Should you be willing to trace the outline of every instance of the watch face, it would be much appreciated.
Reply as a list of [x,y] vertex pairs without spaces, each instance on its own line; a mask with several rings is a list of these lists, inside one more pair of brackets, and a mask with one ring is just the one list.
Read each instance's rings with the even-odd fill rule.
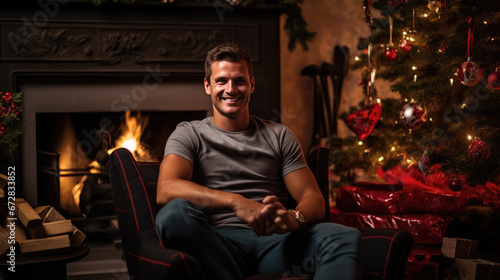
[[304,224],[305,222],[305,218],[303,214],[299,211],[295,210],[288,210],[288,211],[292,212],[299,223]]
[[296,213],[296,217],[299,222],[301,223],[305,223],[305,218],[303,214],[299,211],[294,212]]

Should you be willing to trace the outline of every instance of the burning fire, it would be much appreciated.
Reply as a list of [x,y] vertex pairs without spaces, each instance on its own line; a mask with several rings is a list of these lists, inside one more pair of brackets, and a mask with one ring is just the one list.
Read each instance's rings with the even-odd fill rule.
[[150,151],[141,143],[141,137],[145,129],[149,122],[149,116],[142,116],[139,111],[136,116],[132,116],[131,112],[127,110],[125,118],[125,122],[119,127],[122,132],[121,136],[115,141],[115,148],[108,150],[108,154],[111,154],[112,151],[118,148],[123,147],[129,150],[134,156],[138,161],[149,161],[153,158]]
[[[154,161],[152,153],[141,141],[141,137],[145,129],[149,122],[149,116],[144,116],[140,113],[132,114],[129,110],[125,114],[125,119],[120,126],[118,130],[120,135],[115,142],[114,148],[106,150],[109,155],[115,149],[123,147],[129,150],[134,156],[137,161]],[[60,193],[61,197],[61,207],[69,213],[75,215],[79,215],[80,211],[80,196],[85,185],[88,175],[80,177],[61,177]],[[62,169],[81,168],[87,169],[91,173],[100,173],[103,168],[97,161],[87,158],[77,144],[77,153],[60,150],[61,158],[60,166]],[[74,129],[66,130],[67,135],[63,135],[62,139],[66,139],[66,143],[76,143],[75,135],[70,132]],[[65,144],[60,147],[71,147],[71,144]]]

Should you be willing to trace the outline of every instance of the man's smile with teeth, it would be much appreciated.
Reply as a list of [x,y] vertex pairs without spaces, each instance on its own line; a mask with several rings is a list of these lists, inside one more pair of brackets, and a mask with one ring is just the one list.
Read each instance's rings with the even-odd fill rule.
[[222,100],[230,102],[235,102],[240,100],[241,99],[240,97],[236,98],[227,98],[221,97]]

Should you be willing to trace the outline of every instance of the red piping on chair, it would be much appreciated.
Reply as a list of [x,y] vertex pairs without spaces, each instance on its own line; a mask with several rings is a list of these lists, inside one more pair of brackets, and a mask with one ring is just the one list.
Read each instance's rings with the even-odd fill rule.
[[189,273],[190,278],[193,279],[193,276],[190,269],[189,268],[188,264],[186,263],[184,254],[181,252],[179,252],[173,255],[173,257],[174,257],[178,255],[180,256],[183,261],[185,266],[186,266],[187,270]]
[[129,195],[132,208],[134,215],[135,222],[136,224],[137,230],[139,233],[139,226],[137,216],[135,209],[133,198],[131,193],[129,183],[126,175],[124,169],[123,164],[119,156],[117,156],[118,160],[120,163],[121,168],[124,175],[125,180]]
[[168,263],[158,261],[149,259],[141,256],[136,255],[127,251],[124,251],[125,253],[130,255],[132,256],[151,263],[157,264],[171,268],[172,268],[172,265]]
[[[389,258],[389,254],[387,254],[384,268],[383,279],[387,278],[386,277],[387,267]],[[388,251],[389,252],[391,252],[392,246],[394,242],[394,238],[392,238],[392,239],[389,246]]]
[[[153,226],[156,227],[153,213],[147,192],[144,182],[142,179],[142,176],[139,176],[143,190],[144,191],[150,213],[150,218],[151,216]],[[138,174],[142,174],[141,170],[140,172],[137,163],[133,158],[132,154],[130,153],[128,153],[131,158],[135,168]]]
[[115,207],[115,210],[119,212],[121,212],[126,214],[130,213],[128,211],[121,209]]
[[[403,244],[402,244],[393,237],[383,236],[367,236],[362,238],[363,239],[376,238],[380,239],[382,238],[391,240],[388,251],[389,253],[391,249],[394,242],[395,243],[396,243],[403,247],[404,247]],[[382,279],[385,279],[387,270],[388,259],[390,255],[391,254],[387,254],[384,268],[383,277]]]

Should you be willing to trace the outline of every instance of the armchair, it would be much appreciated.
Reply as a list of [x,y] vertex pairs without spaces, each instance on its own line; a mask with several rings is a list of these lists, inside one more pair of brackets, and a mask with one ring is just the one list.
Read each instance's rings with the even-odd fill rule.
[[[112,153],[107,167],[112,188],[116,212],[120,229],[124,252],[130,279],[187,279],[196,280],[205,279],[204,274],[197,260],[184,252],[167,248],[162,245],[156,233],[155,218],[158,208],[156,204],[156,185],[159,169],[159,163],[136,162],[131,154],[127,149],[119,148]],[[408,231],[393,229],[360,229],[362,238],[361,243],[362,257],[363,279],[403,279],[406,262],[413,245],[412,235]],[[313,172],[325,198],[326,204],[325,220],[329,222],[330,218],[328,191],[328,176],[329,150],[325,148],[316,148],[308,155],[307,162]],[[283,279],[283,274],[249,276],[246,280],[260,280]],[[285,279],[308,279],[297,275],[292,278],[289,274]]]

